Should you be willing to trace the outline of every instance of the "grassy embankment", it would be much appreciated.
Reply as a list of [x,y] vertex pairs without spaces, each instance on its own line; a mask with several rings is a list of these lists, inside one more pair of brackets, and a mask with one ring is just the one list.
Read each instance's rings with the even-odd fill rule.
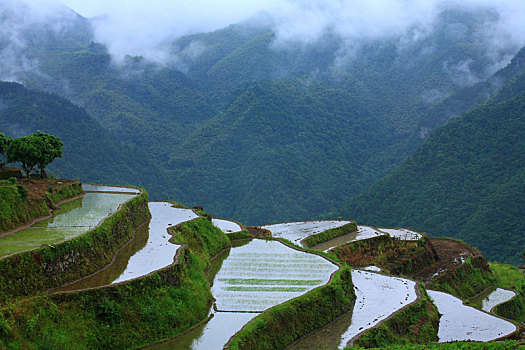
[[318,244],[326,242],[335,238],[341,236],[357,231],[357,226],[355,222],[351,222],[351,223],[335,228],[324,231],[310,236],[304,239],[302,242],[306,247],[310,248]]
[[384,272],[396,275],[412,276],[412,275],[435,261],[435,257],[433,253],[426,236],[416,241],[410,241],[398,240],[386,235],[352,242],[338,247],[332,250],[339,260],[343,261],[350,266],[358,267],[374,265],[380,267]]
[[66,293],[8,302],[1,308],[0,335],[0,347],[17,348],[73,348],[116,349],[133,348],[153,343],[162,339],[177,336],[206,318],[212,298],[206,276],[210,258],[231,245],[229,239],[206,218],[199,218],[171,229],[176,242],[185,244],[180,255],[178,262],[144,277],[114,285],[72,293]]
[[480,293],[488,287],[494,285],[495,280],[487,263],[481,254],[470,257],[463,263],[458,265],[454,268],[446,271],[433,279],[427,288],[448,293],[464,300],[472,297]]
[[354,341],[354,345],[358,347],[370,348],[377,347],[382,348],[390,345],[427,343],[437,341],[437,337],[439,325],[439,313],[427,294],[424,286],[420,284],[419,288],[421,295],[421,299],[398,312],[377,327],[371,329],[361,335],[358,339]]
[[7,180],[0,180],[0,232],[4,232],[25,224],[30,222],[35,219],[49,215],[51,209],[55,209],[57,203],[66,199],[74,197],[83,193],[80,182],[68,180],[44,179],[46,180],[34,179],[30,182],[18,180],[14,177]]
[[[525,341],[508,340],[503,342],[456,342],[450,343],[418,345],[395,345],[382,347],[379,349],[390,350],[514,350],[523,349],[525,346]],[[365,349],[362,347],[356,346],[348,348],[346,350],[356,350]]]
[[[97,271],[109,263],[118,249],[132,238],[134,229],[147,220],[150,215],[147,204],[148,196],[146,192],[142,193],[121,205],[120,209],[105,219],[95,228],[78,237],[55,244],[16,254],[0,259],[0,301],[6,300],[13,297],[33,295],[81,278]],[[51,193],[49,197],[55,197]],[[74,185],[75,188],[80,185]]]
[[514,266],[496,263],[491,263],[490,268],[496,280],[495,285],[499,287],[513,290],[518,294],[513,299],[494,308],[493,312],[498,315],[514,320],[522,322],[522,326],[525,327],[525,275]]
[[271,308],[253,319],[243,327],[241,331],[232,337],[225,348],[232,349],[283,349],[301,337],[329,323],[350,310],[355,301],[355,295],[351,278],[351,271],[349,267],[345,266],[336,272],[331,282],[326,285],[317,288],[301,296]]

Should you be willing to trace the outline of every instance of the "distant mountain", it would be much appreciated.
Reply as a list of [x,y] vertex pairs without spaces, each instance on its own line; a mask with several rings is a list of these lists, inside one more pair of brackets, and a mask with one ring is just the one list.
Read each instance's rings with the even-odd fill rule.
[[[58,136],[64,142],[63,151],[63,158],[56,159],[49,167],[49,172],[57,176],[109,184],[122,183],[151,187],[151,179],[159,177],[157,168],[140,149],[125,146],[112,138],[100,125],[81,108],[60,97],[51,94],[31,91],[19,84],[13,83],[0,82],[0,130],[8,136],[18,137],[30,134],[38,130]],[[143,174],[150,174],[145,178]]]
[[425,137],[435,128],[460,115],[482,105],[490,99],[495,97],[499,101],[505,100],[510,93],[511,96],[516,94],[515,88],[519,88],[521,84],[504,85],[513,79],[524,79],[525,65],[525,48],[522,48],[512,60],[510,64],[497,72],[488,79],[469,87],[464,88],[441,101],[432,107],[419,121],[421,137]]
[[[351,200],[342,211],[346,215],[362,223],[385,226],[406,226],[438,236],[449,236],[463,239],[480,249],[488,258],[519,265],[525,247],[525,136],[525,75],[521,69],[521,74],[511,77],[507,83],[484,105],[451,121],[430,135],[422,147],[400,167]],[[495,79],[511,71],[517,72],[521,65],[523,50],[505,70],[495,75]],[[472,96],[481,91],[480,86],[475,86]]]
[[[94,42],[88,19],[66,15],[68,25],[61,30],[23,40],[26,45],[18,51],[27,61],[36,63],[34,69],[17,72],[17,79],[29,88],[58,94],[84,108],[108,134],[113,141],[146,156],[158,171],[139,166],[133,169],[147,185],[153,199],[170,198],[202,205],[217,216],[227,216],[252,224],[315,217],[331,209],[340,207],[346,199],[365,189],[397,166],[421,145],[421,121],[429,110],[443,99],[490,76],[492,67],[517,49],[510,47],[498,57],[487,58],[487,44],[480,33],[497,20],[491,12],[462,8],[444,10],[428,33],[411,38],[395,35],[382,39],[357,39],[351,43],[332,33],[327,33],[317,42],[306,44],[298,42],[278,43],[270,25],[237,24],[214,32],[187,36],[170,43],[172,56],[164,66],[140,57],[128,57],[117,65],[104,45]],[[9,35],[3,44],[17,54]],[[49,23],[43,22],[40,27],[27,30],[44,32]],[[14,14],[3,12],[2,17],[13,18]]]

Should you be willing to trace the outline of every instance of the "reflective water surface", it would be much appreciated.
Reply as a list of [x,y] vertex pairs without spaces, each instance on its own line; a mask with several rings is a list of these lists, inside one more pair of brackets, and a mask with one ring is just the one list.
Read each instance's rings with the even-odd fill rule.
[[31,249],[37,248],[44,244],[53,244],[73,237],[81,234],[93,228],[97,225],[106,217],[110,215],[118,209],[119,205],[134,197],[134,195],[128,194],[102,193],[87,193],[85,196],[62,204],[59,209],[55,210],[52,217],[46,220],[41,221],[28,228],[8,235],[0,238],[0,257],[13,253]]
[[172,236],[166,231],[169,227],[199,217],[192,210],[188,209],[175,208],[171,203],[165,202],[149,202],[148,206],[152,216],[149,225],[149,236],[146,245],[132,256],[131,256],[125,269],[119,277],[115,279],[112,283],[120,282],[143,276],[169,265],[173,263],[176,252],[181,245],[169,242]]
[[257,311],[261,311],[303,294],[312,289],[327,283],[332,273],[337,270],[337,266],[319,256],[298,251],[275,241],[254,240],[247,243],[243,242],[233,248],[213,261],[212,267],[209,278],[212,283],[212,293],[216,299],[216,308],[224,311],[210,310],[214,317],[207,323],[182,336],[152,347],[156,349],[222,349],[225,343],[250,320],[258,315]]

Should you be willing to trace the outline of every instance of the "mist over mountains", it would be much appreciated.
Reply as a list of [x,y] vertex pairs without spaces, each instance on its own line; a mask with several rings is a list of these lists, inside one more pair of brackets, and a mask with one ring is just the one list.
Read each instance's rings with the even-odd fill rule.
[[[227,217],[251,224],[316,218],[322,215],[357,214],[347,202],[356,198],[366,202],[367,189],[412,156],[434,131],[450,120],[486,104],[495,95],[508,90],[521,73],[504,70],[525,43],[525,4],[519,0],[496,3],[489,1],[378,1],[352,0],[335,2],[274,0],[262,4],[254,1],[214,3],[207,1],[184,3],[154,1],[145,8],[139,3],[84,2],[64,1],[82,14],[56,2],[0,0],[0,80],[17,82],[32,90],[60,95],[83,109],[93,122],[80,125],[102,130],[112,143],[99,141],[99,151],[119,165],[113,183],[133,183],[147,187],[153,200],[171,199],[190,205],[201,205],[216,216]],[[43,111],[38,125],[3,117],[2,131],[13,136],[34,132],[35,126],[68,139],[68,128],[59,128],[52,112],[35,101],[35,109]],[[83,170],[94,163],[73,162],[74,155],[65,155],[60,176],[78,176],[83,180],[100,181],[99,174]],[[364,219],[381,223],[381,218],[358,214]],[[508,93],[508,99],[516,98],[516,92]],[[375,201],[371,211],[382,203]]]

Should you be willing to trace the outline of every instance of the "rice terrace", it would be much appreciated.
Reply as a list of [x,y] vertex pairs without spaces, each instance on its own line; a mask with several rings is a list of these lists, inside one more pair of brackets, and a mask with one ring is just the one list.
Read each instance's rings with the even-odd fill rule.
[[[70,343],[64,332],[74,335],[79,347],[99,347],[101,341],[112,347],[140,347],[174,349],[235,349],[240,348],[341,349],[353,346],[375,347],[410,342],[490,341],[519,338],[524,326],[502,307],[513,301],[523,291],[505,289],[477,251],[458,241],[447,242],[462,248],[456,257],[438,257],[442,239],[436,240],[438,249],[433,248],[433,240],[421,233],[405,229],[358,226],[355,222],[342,220],[294,222],[252,227],[224,219],[212,218],[200,208],[193,209],[171,202],[147,202],[147,193],[138,188],[94,185],[63,182],[65,196],[49,217],[21,230],[11,230],[0,239],[2,278],[2,345],[8,347],[51,345],[56,348]],[[70,322],[88,327],[99,337],[96,343],[83,337],[80,331],[67,331]],[[154,317],[156,331],[134,332]],[[109,253],[103,241],[114,240],[113,235],[120,238]],[[90,256],[97,256],[98,263],[91,267]],[[415,277],[431,272],[431,278]],[[142,315],[140,321],[132,315]]]
[[0,350],[109,349],[242,350],[467,350],[525,350],[525,0],[201,0],[197,1],[155,0],[0,0]]

